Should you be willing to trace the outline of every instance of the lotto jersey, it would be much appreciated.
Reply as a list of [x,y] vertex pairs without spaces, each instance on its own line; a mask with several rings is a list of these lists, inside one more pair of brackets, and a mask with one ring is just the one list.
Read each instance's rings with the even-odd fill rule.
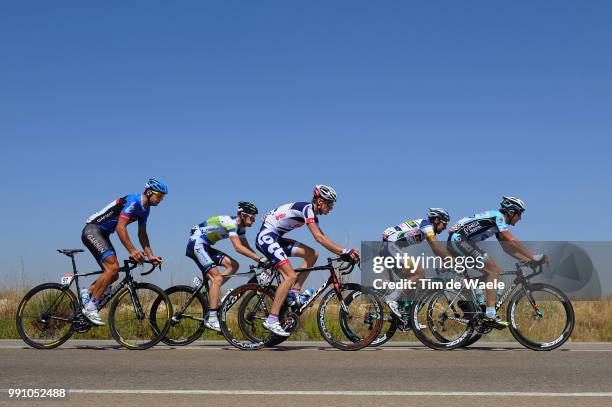
[[318,223],[318,219],[314,213],[311,203],[305,202],[295,202],[283,205],[265,215],[263,219],[263,228],[274,231],[282,236],[284,234],[305,224],[314,223],[312,222]]
[[383,234],[383,240],[391,242],[401,242],[410,245],[421,243],[425,237],[433,237],[435,234],[433,226],[428,219],[418,219],[414,220],[409,220],[394,227],[390,227],[385,230]]
[[115,232],[117,224],[119,218],[127,219],[129,224],[138,219],[138,224],[145,224],[149,215],[150,207],[144,208],[142,204],[142,194],[139,193],[135,194],[131,194],[115,200],[110,203],[100,211],[93,214],[86,220],[86,223],[99,225],[101,229],[109,233]]
[[508,230],[508,226],[502,213],[496,210],[495,210],[478,213],[471,217],[466,217],[459,220],[449,231],[449,235],[455,233],[459,233],[466,237],[470,241],[481,241],[499,233]]
[[241,237],[245,235],[246,229],[237,226],[237,216],[216,216],[210,218],[203,222],[195,226],[191,230],[191,239],[202,239],[207,243],[211,245],[215,244],[217,241],[237,235]]

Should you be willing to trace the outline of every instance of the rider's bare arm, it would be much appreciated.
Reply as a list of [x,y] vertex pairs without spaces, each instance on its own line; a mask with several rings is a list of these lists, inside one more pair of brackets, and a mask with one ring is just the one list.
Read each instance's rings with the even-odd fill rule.
[[260,257],[251,249],[246,239],[241,239],[238,235],[233,235],[229,237],[229,238],[236,251],[240,254],[249,258],[255,261],[259,261]]
[[150,242],[148,236],[148,234],[146,228],[146,224],[139,224],[138,227],[138,235],[139,241],[142,247],[144,252],[149,259],[153,260],[154,256],[155,257],[150,246]]
[[440,244],[441,243],[436,240],[435,236],[427,236],[426,239],[431,248],[435,255],[436,255],[443,258],[451,256],[444,246]]
[[325,236],[321,230],[315,222],[306,224],[316,241],[328,250],[338,255],[341,255],[343,251],[343,247],[340,246],[333,242]]
[[498,240],[501,244],[504,251],[515,258],[523,261],[526,260],[534,260],[534,254],[529,251],[520,241],[518,241],[510,231],[504,231],[497,234],[496,236]]
[[127,232],[127,228],[128,220],[120,216],[117,223],[116,231],[119,238],[121,242],[129,253],[132,255],[132,253],[137,252],[136,248],[134,246],[131,241]]

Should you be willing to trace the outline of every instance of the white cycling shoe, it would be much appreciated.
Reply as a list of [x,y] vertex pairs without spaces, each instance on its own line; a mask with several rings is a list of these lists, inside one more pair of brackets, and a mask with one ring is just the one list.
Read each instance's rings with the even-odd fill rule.
[[263,324],[264,327],[276,335],[286,337],[290,336],[290,333],[285,331],[279,322],[277,321],[273,323],[268,322],[268,320],[265,320]]
[[101,318],[97,310],[96,309],[92,310],[89,310],[83,307],[82,311],[83,315],[94,325],[98,326],[102,326],[106,324],[104,322]]
[[208,319],[204,322],[205,327],[213,330],[219,332],[221,332],[221,330],[218,319],[215,318],[214,320]]

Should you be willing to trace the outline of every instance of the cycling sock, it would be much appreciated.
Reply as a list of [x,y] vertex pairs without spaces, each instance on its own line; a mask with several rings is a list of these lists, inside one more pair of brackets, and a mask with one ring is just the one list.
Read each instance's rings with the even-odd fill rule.
[[274,314],[269,314],[267,318],[267,320],[269,323],[273,323],[278,322],[278,315]]
[[212,319],[217,319],[217,313],[218,309],[209,309],[208,316],[209,316],[209,320]]
[[486,316],[489,318],[495,318],[496,314],[496,312],[495,307],[486,307]]
[[98,299],[94,298],[96,297],[91,297],[88,303],[86,304],[85,308],[88,310],[97,310],[98,303]]
[[293,289],[289,291],[289,294],[294,296],[297,297],[299,296],[300,292],[301,291]]

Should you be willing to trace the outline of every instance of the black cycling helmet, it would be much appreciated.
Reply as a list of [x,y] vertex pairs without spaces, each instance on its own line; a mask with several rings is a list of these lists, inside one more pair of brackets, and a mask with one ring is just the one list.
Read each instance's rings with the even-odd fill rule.
[[429,208],[428,213],[428,215],[429,219],[438,218],[447,223],[450,221],[450,217],[449,213],[445,210],[441,208]]
[[240,201],[238,204],[238,212],[240,213],[244,213],[250,215],[254,215],[258,214],[258,210],[256,206],[252,203],[245,201]]

